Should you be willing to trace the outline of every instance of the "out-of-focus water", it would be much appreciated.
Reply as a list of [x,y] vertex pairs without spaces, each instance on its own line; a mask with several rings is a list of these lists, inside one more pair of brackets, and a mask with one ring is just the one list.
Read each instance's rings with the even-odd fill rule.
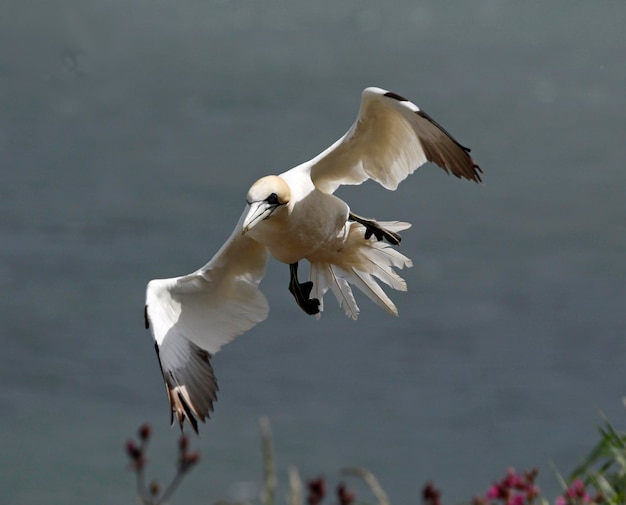
[[359,214],[412,221],[401,248],[416,264],[405,272],[409,293],[392,293],[402,315],[393,319],[361,296],[361,319],[349,321],[329,295],[321,321],[303,315],[287,292],[288,268],[273,262],[262,285],[272,307],[269,319],[229,345],[212,360],[222,388],[214,417],[193,443],[204,456],[172,502],[197,504],[244,497],[247,482],[261,480],[257,418],[267,414],[272,420],[281,484],[291,463],[307,478],[323,473],[335,483],[339,467],[363,464],[378,476],[394,504],[416,502],[423,482],[433,479],[449,504],[484,491],[509,466],[542,468],[541,485],[550,493],[557,489],[550,464],[566,474],[593,444],[600,410],[623,426],[626,275],[625,175],[626,89],[626,8],[622,2],[450,2],[394,0],[388,2],[139,0],[31,2],[5,1],[0,7],[0,281],[2,286],[0,376],[0,493],[4,504],[101,504],[134,502],[133,477],[125,468],[124,442],[144,420],[156,428],[150,474],[163,479],[174,465],[177,430],[168,428],[168,407],[149,333],[143,329],[143,289],[150,278],[184,274],[205,263],[227,237],[240,214],[249,184],[264,174],[280,172],[315,155],[344,133],[354,120],[362,88],[376,84],[411,98],[469,147],[484,170],[484,186],[456,180],[432,166],[422,168],[393,194],[371,184],[339,192]]

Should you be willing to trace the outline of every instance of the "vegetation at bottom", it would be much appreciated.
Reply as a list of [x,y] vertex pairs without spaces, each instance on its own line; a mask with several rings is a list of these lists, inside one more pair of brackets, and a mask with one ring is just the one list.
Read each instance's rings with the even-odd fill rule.
[[[547,499],[536,484],[538,469],[520,472],[512,468],[507,469],[502,477],[494,482],[483,492],[467,501],[465,505],[626,505],[626,433],[618,432],[607,419],[599,428],[599,440],[582,462],[567,478],[556,475],[562,489],[561,494],[552,500]],[[354,476],[364,480],[372,495],[369,501],[358,499],[341,479],[330,493],[326,479],[320,476],[310,478],[304,485],[296,466],[288,469],[288,491],[286,505],[391,505],[387,495],[375,476],[366,469],[357,467],[342,469],[341,474],[346,477]],[[138,441],[130,440],[126,443],[126,452],[130,462],[129,469],[135,473],[139,501],[143,505],[165,505],[188,473],[200,460],[199,452],[190,452],[188,438],[182,434],[179,440],[177,465],[173,477],[165,487],[155,481],[145,484],[146,453],[151,435],[150,425],[144,424],[138,430]],[[263,465],[263,487],[259,500],[261,505],[276,505],[277,478],[274,462],[272,438],[269,421],[263,417],[260,421]],[[421,497],[413,498],[410,503],[426,505],[443,505],[442,492],[430,481],[423,486]],[[216,505],[250,505],[246,503],[232,503],[217,500]]]

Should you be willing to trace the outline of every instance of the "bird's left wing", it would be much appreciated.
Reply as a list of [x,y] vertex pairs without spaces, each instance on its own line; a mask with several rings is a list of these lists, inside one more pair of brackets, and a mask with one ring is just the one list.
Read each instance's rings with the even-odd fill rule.
[[187,418],[197,433],[197,418],[204,421],[212,410],[218,387],[209,359],[225,344],[266,318],[269,311],[268,301],[257,287],[264,275],[268,256],[267,248],[241,233],[243,216],[231,236],[209,263],[194,273],[176,278],[151,280],[147,286],[145,311],[146,323],[151,329],[172,410],[172,423],[175,414],[180,424]]
[[461,145],[442,127],[423,111],[410,101],[394,93],[380,88],[371,87],[364,90],[357,120],[345,135],[318,156],[303,165],[310,168],[311,177],[316,187],[322,191],[332,193],[341,185],[357,185],[371,178],[389,190],[395,190],[400,182],[422,165],[428,161],[434,162],[446,171],[458,177],[480,182],[479,167],[469,155],[469,149]]

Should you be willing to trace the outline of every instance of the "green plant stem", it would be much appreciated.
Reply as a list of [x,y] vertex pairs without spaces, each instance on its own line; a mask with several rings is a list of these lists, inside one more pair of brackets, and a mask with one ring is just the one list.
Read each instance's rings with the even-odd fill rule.
[[178,470],[176,474],[172,480],[164,491],[157,500],[155,505],[164,504],[169,499],[181,482],[183,478],[185,472]]
[[390,502],[386,493],[375,476],[371,472],[364,468],[357,467],[343,468],[341,473],[348,475],[354,475],[360,477],[368,486],[376,498],[378,505],[390,505]]
[[136,480],[138,493],[140,501],[144,505],[151,505],[152,501],[147,495],[145,487],[144,473],[143,466],[136,470]]
[[275,496],[277,481],[274,463],[274,459],[271,432],[269,420],[267,417],[262,417],[259,422],[262,436],[262,448],[264,479],[264,487],[262,495],[262,501],[263,505],[275,505]]
[[288,471],[289,477],[289,486],[288,505],[302,505],[302,481],[299,474],[298,469],[294,466],[290,466]]

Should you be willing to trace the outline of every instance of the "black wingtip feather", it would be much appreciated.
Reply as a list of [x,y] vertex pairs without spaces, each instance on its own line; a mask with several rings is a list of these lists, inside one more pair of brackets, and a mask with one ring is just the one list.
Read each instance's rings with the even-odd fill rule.
[[396,93],[389,91],[382,96],[388,97],[394,99],[398,101],[409,101],[408,99]]
[[[189,422],[192,427],[194,431],[197,435],[199,434],[197,421],[192,413],[190,408],[181,393],[177,391],[177,395],[184,410],[185,416]],[[181,421],[180,427],[181,425],[181,431],[183,428],[183,424]]]
[[[458,174],[455,170],[451,170],[451,167],[441,167],[460,178],[465,178],[469,180],[472,180],[477,183],[481,183],[483,181],[478,173],[483,173],[479,166],[474,161],[469,154],[471,149],[461,144],[444,128],[428,114],[422,110],[418,108],[415,113],[430,122],[440,130],[468,156],[472,166],[471,174],[464,173]],[[383,96],[394,99],[401,102],[408,102],[411,101],[402,96],[389,90]]]

